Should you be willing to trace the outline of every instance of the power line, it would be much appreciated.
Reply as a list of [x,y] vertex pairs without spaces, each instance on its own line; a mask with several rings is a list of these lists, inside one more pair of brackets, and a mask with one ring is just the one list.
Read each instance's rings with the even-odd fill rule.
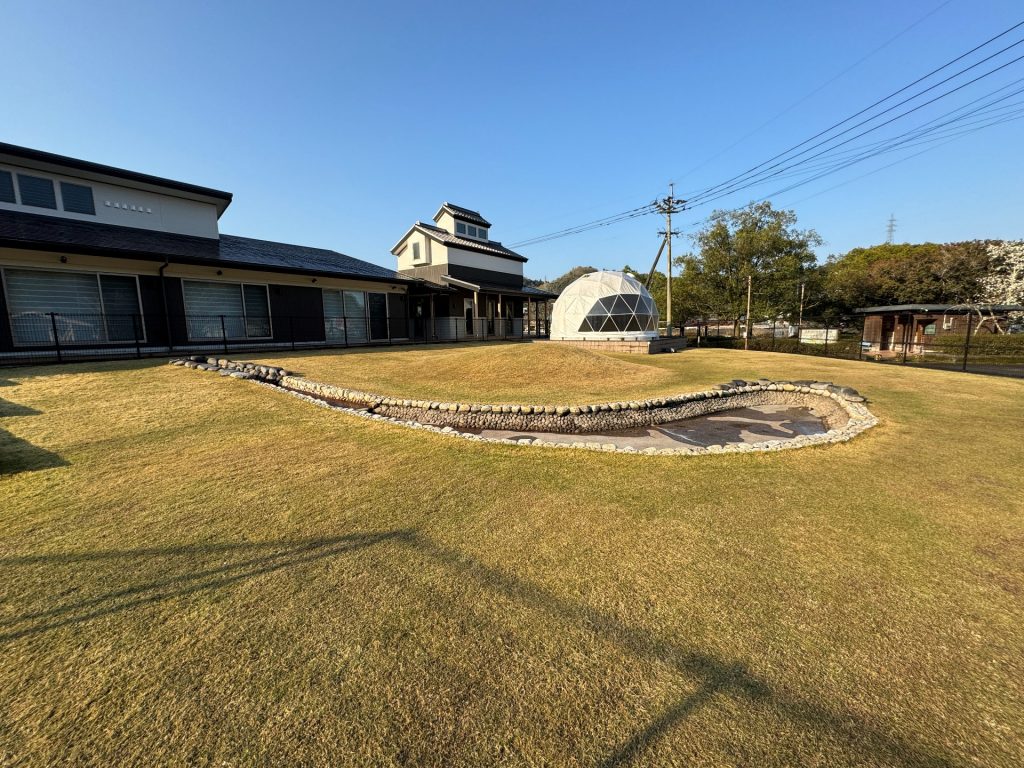
[[[775,194],[780,194],[866,159],[897,149],[966,118],[983,114],[986,109],[1020,92],[1009,94],[939,125],[928,126],[946,116],[959,112],[1013,85],[1006,85],[897,136],[838,152],[839,148],[966,88],[1024,59],[1020,56],[996,67],[931,99],[831,146],[825,146],[951,81],[1023,43],[1021,39],[843,130],[793,155],[792,153],[910,89],[1024,25],[1021,21],[872,104],[744,172],[691,195],[687,208],[706,204],[781,176],[812,173],[821,168],[826,169]],[[658,212],[657,201],[630,210],[510,244],[514,247],[527,247],[613,225]],[[822,147],[821,151],[799,160],[801,156]],[[816,165],[810,163],[817,159],[824,160]],[[937,141],[939,136],[926,141]],[[845,160],[842,155],[853,155]]]
[[[706,194],[739,180],[762,167],[827,134],[926,80],[936,74],[967,57],[1020,27],[1024,25],[1024,21],[1021,21],[962,54],[934,69],[925,75],[893,92],[879,100],[782,152],[725,181],[711,187],[703,192]],[[992,58],[990,56],[951,77],[927,89],[927,91]],[[1024,41],[1019,41],[1008,47],[1012,48]],[[887,109],[888,111],[915,97]],[[1008,49],[1004,49],[992,56],[996,56]]]
[[701,169],[753,136],[817,94],[912,30],[950,4],[954,0],[946,0],[889,39],[795,102],[759,126],[709,158],[685,173],[680,178],[684,178]]
[[[769,166],[752,176],[747,172],[734,177],[735,181],[721,183],[690,197],[694,204],[708,202],[747,188],[777,175],[768,172],[796,158],[833,141],[855,129],[865,125],[895,109],[942,85],[987,61],[1023,43],[1024,38],[1007,47],[882,111],[786,159]],[[788,170],[847,144],[855,139],[880,129],[891,123],[953,94],[1022,60],[1024,56],[1020,56],[976,77],[900,114],[783,169]],[[771,160],[754,167],[759,168]],[[747,175],[746,180],[740,177]],[[797,146],[805,145],[806,141]],[[775,158],[786,154],[782,153]]]

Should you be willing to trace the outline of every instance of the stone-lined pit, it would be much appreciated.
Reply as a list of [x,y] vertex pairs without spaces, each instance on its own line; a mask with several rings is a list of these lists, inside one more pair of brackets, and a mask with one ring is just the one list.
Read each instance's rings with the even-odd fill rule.
[[[215,372],[225,376],[254,380],[323,406],[370,418],[484,442],[654,454],[682,454],[761,451],[847,441],[879,421],[865,406],[865,398],[851,388],[820,381],[734,380],[705,391],[643,400],[581,405],[538,405],[461,403],[393,398],[309,380],[278,367],[232,361],[222,358],[195,356],[174,361],[170,364]],[[629,434],[731,410],[733,409],[807,408],[824,426],[822,433],[799,434],[791,438],[671,447],[620,445]],[[581,436],[571,441],[566,436]]]

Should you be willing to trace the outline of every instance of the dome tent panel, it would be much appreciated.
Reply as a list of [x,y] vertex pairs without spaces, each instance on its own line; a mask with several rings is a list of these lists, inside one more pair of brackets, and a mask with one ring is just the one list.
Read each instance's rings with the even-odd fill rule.
[[610,340],[649,340],[657,337],[658,316],[656,306],[644,286],[631,275],[614,271],[599,271],[582,276],[567,287],[555,303],[551,317],[551,339]]

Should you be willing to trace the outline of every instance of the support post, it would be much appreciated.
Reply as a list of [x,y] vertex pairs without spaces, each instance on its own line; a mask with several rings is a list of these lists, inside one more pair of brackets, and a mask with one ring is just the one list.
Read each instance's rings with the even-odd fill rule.
[[132,315],[133,323],[133,327],[137,359],[141,359],[140,328],[140,320],[139,315],[136,313]]
[[746,315],[746,319],[744,337],[744,351],[749,348],[751,303],[752,293],[752,275],[748,275],[747,280],[747,292]]
[[963,354],[963,359],[961,369],[965,372],[967,371],[968,363],[973,316],[969,311],[967,317],[967,324]]
[[223,348],[225,355],[228,354],[228,345],[226,333],[226,324],[224,315],[220,315],[220,322],[222,330],[222,338]]
[[56,320],[56,313],[50,312],[49,314],[51,322],[51,326],[56,350],[57,359],[58,363],[62,362],[62,354]]
[[825,322],[824,352],[824,356],[828,357],[829,328],[829,324],[827,320]]
[[289,333],[291,345],[291,350],[294,351],[296,350],[296,346],[294,324],[294,316],[289,314]]
[[903,354],[901,363],[905,365],[907,360],[910,332],[910,328],[913,321],[913,316],[909,314],[908,319],[904,326],[903,343]]

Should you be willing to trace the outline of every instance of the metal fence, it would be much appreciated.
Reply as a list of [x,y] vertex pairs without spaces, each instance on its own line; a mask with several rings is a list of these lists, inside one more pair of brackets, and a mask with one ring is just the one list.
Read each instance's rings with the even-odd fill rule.
[[1024,334],[996,334],[985,331],[976,334],[969,323],[966,333],[934,335],[930,337],[879,339],[865,338],[863,320],[839,320],[825,318],[805,320],[799,327],[780,319],[767,319],[752,324],[749,338],[744,339],[745,324],[728,320],[690,321],[683,327],[689,345],[798,354],[976,373],[1017,377],[1024,377]]
[[10,332],[14,348],[0,351],[0,365],[167,356],[180,353],[318,349],[497,340],[512,340],[542,336],[547,332],[542,324],[525,324],[523,318],[486,318],[389,316],[383,317],[335,315],[331,316],[280,316],[206,315],[76,314],[51,312],[24,314],[10,317]]

